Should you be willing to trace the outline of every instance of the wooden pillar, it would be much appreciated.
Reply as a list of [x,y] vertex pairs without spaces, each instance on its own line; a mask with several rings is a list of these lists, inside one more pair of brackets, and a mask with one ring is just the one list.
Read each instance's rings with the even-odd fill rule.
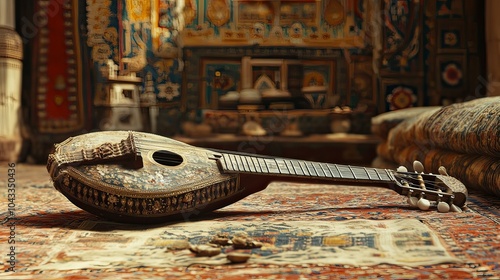
[[496,0],[486,0],[485,11],[486,44],[487,75],[489,84],[487,92],[487,96],[500,96],[500,15],[499,17],[500,9],[500,1]]
[[0,3],[0,161],[17,161],[21,150],[22,140],[20,133],[21,117],[20,113],[21,101],[22,67],[23,50],[22,40],[15,30],[15,12],[14,10],[15,4],[14,0],[2,0]]

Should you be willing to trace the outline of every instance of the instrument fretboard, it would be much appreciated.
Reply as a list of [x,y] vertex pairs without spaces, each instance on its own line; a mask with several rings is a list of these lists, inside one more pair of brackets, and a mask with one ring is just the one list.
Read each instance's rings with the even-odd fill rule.
[[393,182],[394,178],[390,170],[361,167],[309,161],[279,158],[228,153],[222,153],[222,157],[219,159],[221,168],[224,173],[248,173],[285,176],[314,177],[315,178],[343,180],[359,180],[369,182]]

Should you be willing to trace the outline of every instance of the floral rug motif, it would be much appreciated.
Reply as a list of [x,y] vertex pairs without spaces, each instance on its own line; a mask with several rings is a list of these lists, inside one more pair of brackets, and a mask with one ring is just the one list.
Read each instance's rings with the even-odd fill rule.
[[[428,265],[442,263],[459,262],[460,260],[448,253],[438,238],[426,225],[415,219],[388,220],[380,221],[358,219],[346,221],[247,222],[201,221],[183,223],[145,230],[106,230],[117,225],[105,222],[83,222],[79,229],[53,247],[47,258],[29,270],[53,270],[113,268],[122,269],[133,267],[185,267],[195,264],[219,265],[228,264],[227,253],[237,251],[252,255],[248,263],[287,265],[291,263],[296,264],[340,264],[356,266],[374,265],[384,263],[408,266]],[[262,243],[263,247],[236,251],[232,246],[224,246],[220,255],[209,257],[197,257],[187,248],[180,250],[169,250],[175,242],[184,242],[194,245],[207,245],[217,234],[231,236],[243,232],[253,239]]]
[[[199,219],[151,226],[118,224],[105,221],[76,207],[54,189],[43,166],[19,165],[16,169],[16,198],[13,212],[15,219],[9,219],[7,181],[0,181],[0,252],[0,279],[178,279],[375,279],[500,279],[500,202],[498,198],[475,192],[471,193],[465,211],[461,213],[439,213],[435,210],[423,211],[410,208],[403,197],[390,190],[381,188],[337,185],[296,184],[279,182],[273,183],[265,190]],[[232,235],[239,231],[247,233],[251,238],[262,243],[262,247],[242,250],[252,255],[247,263],[229,264],[225,257],[234,249],[230,246],[223,247],[221,254],[213,257],[197,257],[187,249],[172,250],[172,244],[182,239],[195,245],[207,243],[212,236],[220,232]],[[11,233],[10,221],[15,223],[15,272],[9,272],[10,264],[7,255],[10,251],[9,237]]]

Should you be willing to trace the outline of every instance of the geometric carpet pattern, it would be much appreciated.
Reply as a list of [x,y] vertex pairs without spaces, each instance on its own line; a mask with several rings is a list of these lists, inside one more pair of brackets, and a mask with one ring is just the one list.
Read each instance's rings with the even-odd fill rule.
[[[8,187],[7,165],[3,164],[0,170],[4,176],[0,182],[0,254],[0,279],[172,279],[284,279],[498,279],[500,275],[500,202],[498,198],[478,193],[471,193],[465,211],[461,213],[439,213],[435,210],[421,211],[408,207],[405,198],[390,190],[382,188],[334,185],[300,184],[274,182],[266,189],[227,207],[193,220],[150,226],[118,224],[105,221],[76,207],[53,188],[44,166],[32,165],[16,165],[15,170],[15,192]],[[248,234],[264,246],[243,250],[252,256],[247,263],[231,264],[223,258],[232,248],[224,247],[220,255],[213,257],[197,257],[187,249],[171,249],[175,242],[187,241],[194,245],[208,242],[210,236],[216,233],[236,235],[238,231]],[[423,254],[418,250],[435,250]],[[398,254],[390,254],[397,246]]]

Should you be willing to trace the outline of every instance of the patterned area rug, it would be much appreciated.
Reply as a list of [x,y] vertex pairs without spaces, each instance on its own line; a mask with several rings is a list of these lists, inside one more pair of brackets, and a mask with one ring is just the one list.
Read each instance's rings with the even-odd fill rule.
[[[329,221],[250,222],[199,221],[176,224],[148,230],[121,230],[119,225],[101,222],[82,223],[78,230],[51,248],[47,258],[41,260],[39,265],[27,269],[31,270],[61,270],[89,268],[93,269],[106,268],[125,269],[131,267],[186,267],[194,264],[221,265],[230,263],[227,259],[227,254],[238,252],[251,255],[248,263],[273,264],[283,265],[294,264],[340,264],[356,266],[386,263],[413,266],[455,262],[461,261],[451,256],[440,243],[439,239],[426,225],[415,219],[377,221],[357,219],[348,221]],[[263,244],[258,248],[234,249],[234,246],[223,246],[222,253],[215,256],[195,256],[184,244],[207,245],[218,235],[233,237],[241,234]]]
[[[331,278],[364,279],[498,279],[500,275],[500,202],[495,198],[478,194],[471,194],[467,210],[462,213],[438,213],[434,211],[424,212],[408,208],[404,198],[387,189],[333,185],[310,185],[283,183],[273,183],[264,191],[209,215],[202,220],[159,225],[152,227],[117,224],[104,221],[77,208],[53,189],[43,166],[16,166],[16,196],[14,209],[8,207],[6,180],[1,181],[0,235],[4,237],[0,243],[0,278],[15,279],[30,279],[36,276],[45,279],[163,279],[174,277],[181,279],[327,279]],[[243,233],[261,244],[260,248],[238,249],[251,255],[249,262],[230,265],[225,257],[234,250],[233,246],[224,246],[220,255],[209,257],[197,257],[182,244],[206,244],[216,235],[234,236]],[[14,252],[14,272],[8,271],[12,266],[7,255]],[[16,244],[8,243],[12,238]]]

